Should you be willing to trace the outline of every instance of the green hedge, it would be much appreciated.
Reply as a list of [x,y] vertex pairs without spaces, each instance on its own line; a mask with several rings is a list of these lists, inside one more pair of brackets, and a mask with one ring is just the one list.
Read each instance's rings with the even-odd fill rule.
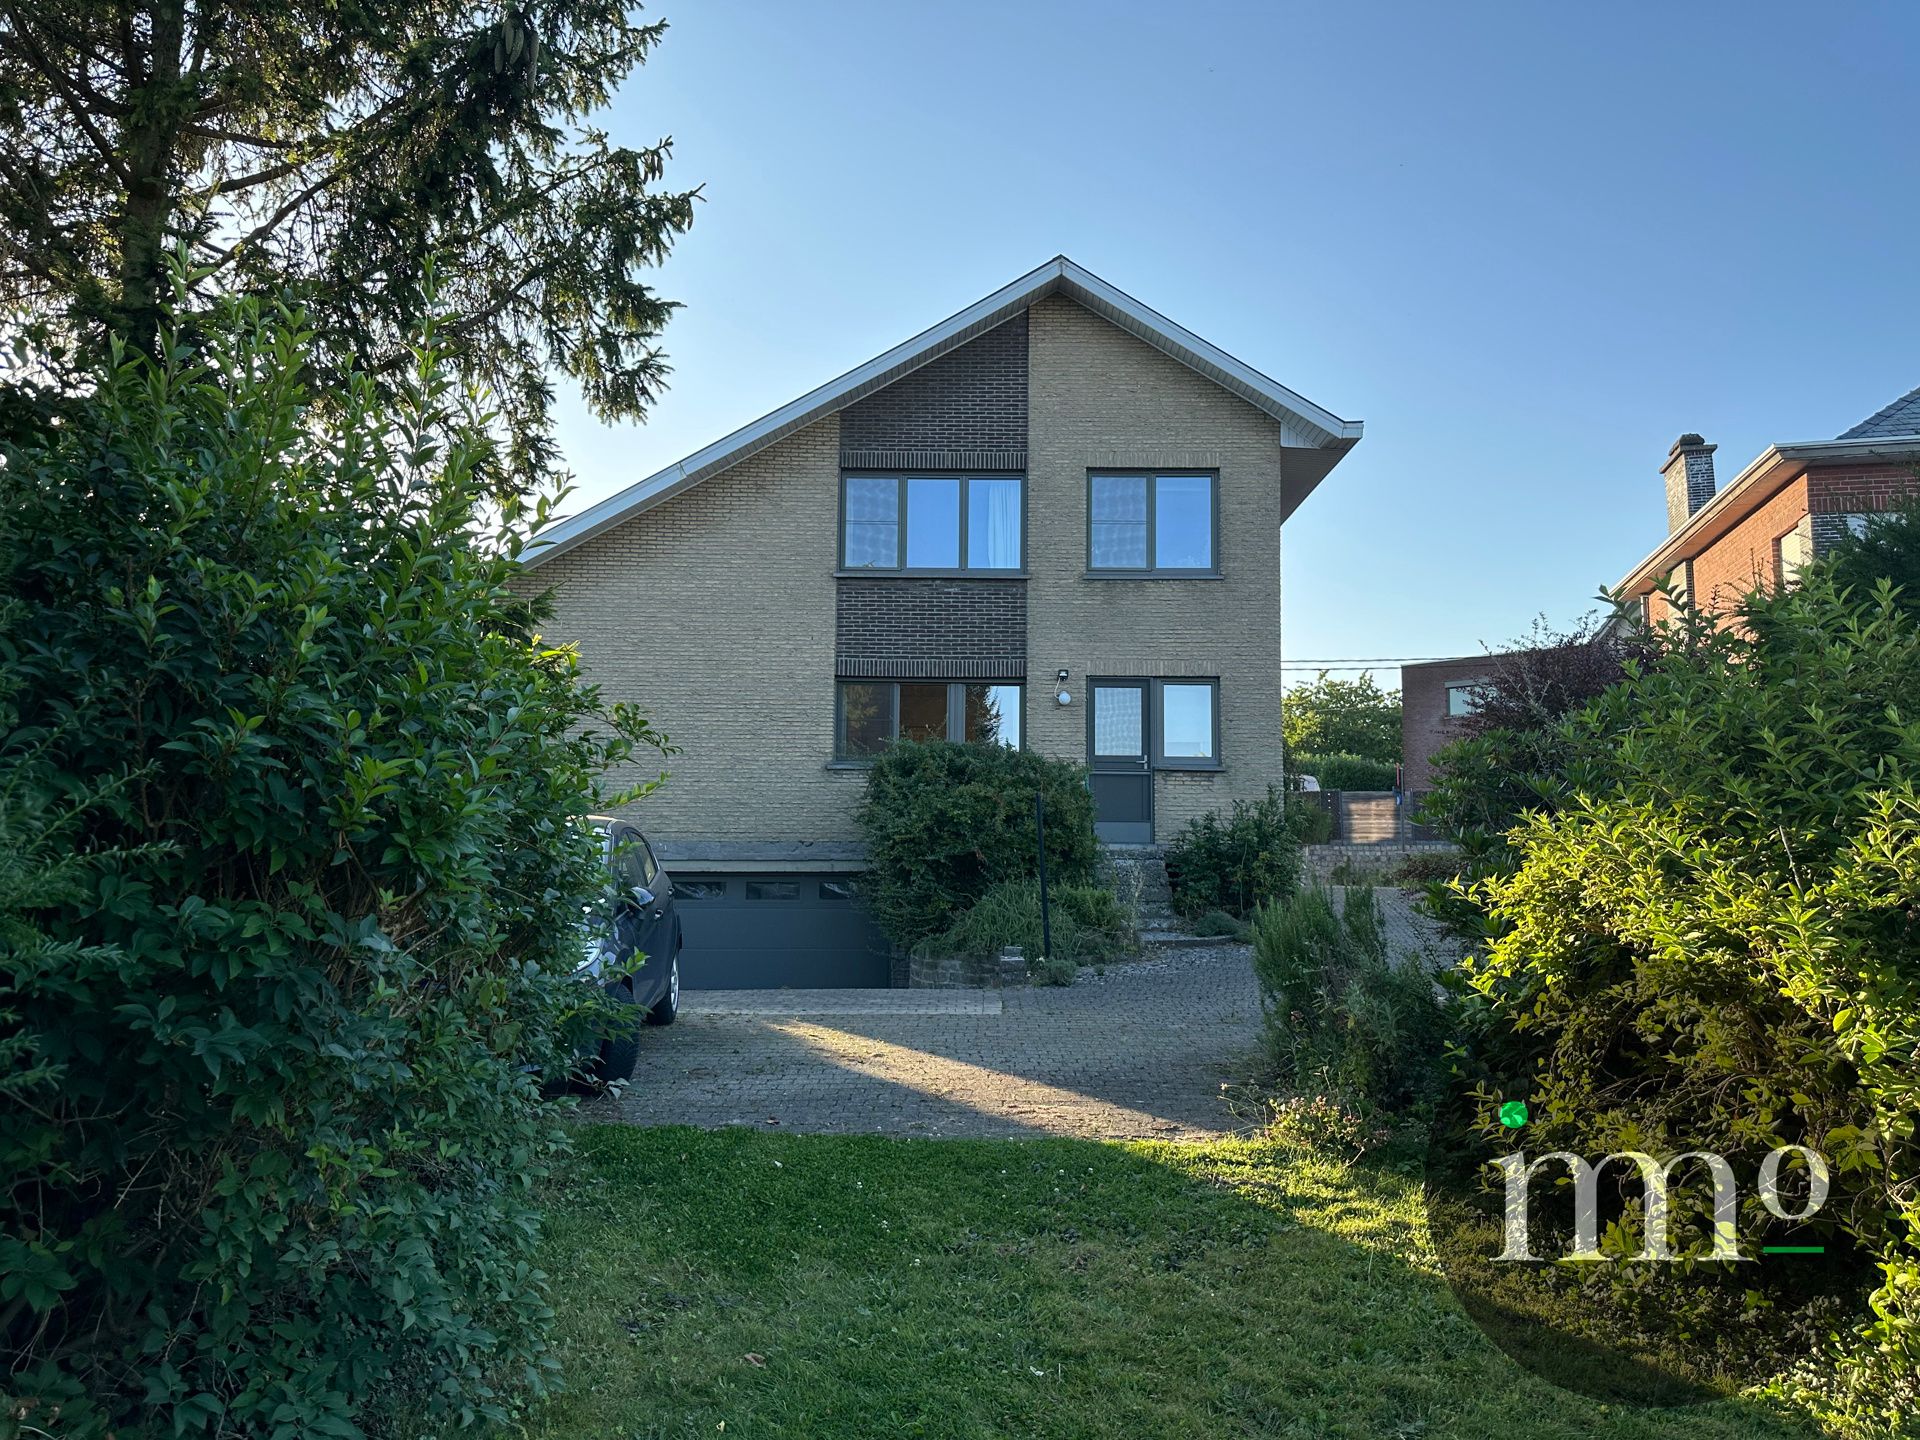
[[1286,807],[1279,791],[1271,786],[1259,802],[1235,801],[1226,817],[1212,812],[1189,823],[1168,845],[1165,859],[1174,909],[1189,918],[1217,910],[1244,921],[1259,904],[1292,896],[1300,876],[1300,831],[1314,822],[1314,813],[1306,801],[1293,808]]
[[[1662,653],[1636,667],[1564,728],[1553,808],[1527,811],[1504,836],[1509,861],[1456,894],[1486,939],[1468,963],[1462,1065],[1492,1093],[1526,1095],[1539,1122],[1529,1124],[1530,1148],[1603,1153],[1627,1136],[1648,1149],[1717,1150],[1744,1160],[1782,1144],[1809,1145],[1828,1158],[1833,1190],[1817,1216],[1795,1227],[1743,1204],[1740,1231],[1750,1253],[1768,1240],[1816,1241],[1878,1288],[1843,1344],[1817,1367],[1849,1425],[1906,1415],[1920,1358],[1920,991],[1915,904],[1920,874],[1920,631],[1890,591],[1842,593],[1816,565],[1786,594],[1749,596],[1734,627],[1691,613],[1661,631]],[[1751,1319],[1761,1279],[1733,1284],[1711,1323],[1734,1328]],[[1654,1289],[1662,1303],[1696,1303],[1698,1290]],[[1813,1269],[1765,1274],[1789,1288]]]
[[1302,752],[1289,755],[1288,773],[1313,775],[1325,790],[1360,791],[1390,791],[1396,787],[1396,765],[1349,753],[1315,754]]
[[1092,801],[1083,768],[1029,752],[992,745],[902,741],[875,760],[857,817],[870,862],[862,890],[881,928],[896,942],[909,946],[942,931],[999,882],[1036,876],[1035,797],[1045,796],[1049,878],[1063,886],[1093,882],[1096,854]]
[[601,714],[569,655],[530,643],[512,559],[529,517],[490,500],[486,433],[429,355],[386,402],[355,382],[317,408],[301,386],[307,337],[293,318],[244,309],[203,320],[199,343],[106,372],[59,429],[7,447],[0,462],[0,1278],[7,1393],[62,1435],[357,1435],[404,1413],[419,1434],[504,1418],[542,1381],[549,1317],[532,1189],[565,1142],[531,1067],[565,1068],[564,1032],[588,999],[574,979],[580,898],[604,880],[595,852],[571,822],[598,801],[594,778],[649,734],[632,713]]

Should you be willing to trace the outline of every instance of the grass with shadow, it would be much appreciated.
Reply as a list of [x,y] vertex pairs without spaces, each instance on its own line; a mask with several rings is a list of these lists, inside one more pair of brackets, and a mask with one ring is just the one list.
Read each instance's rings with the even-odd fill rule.
[[558,1344],[567,1390],[532,1416],[531,1434],[556,1437],[1121,1437],[1184,1436],[1311,1437],[1788,1437],[1815,1433],[1751,1401],[1726,1401],[1659,1412],[1614,1409],[1553,1389],[1510,1363],[1464,1316],[1425,1255],[1418,1167],[1391,1161],[1349,1168],[1265,1141],[1186,1146],[1068,1141],[934,1141],[584,1126],[568,1179],[552,1193],[544,1266],[555,1278]]

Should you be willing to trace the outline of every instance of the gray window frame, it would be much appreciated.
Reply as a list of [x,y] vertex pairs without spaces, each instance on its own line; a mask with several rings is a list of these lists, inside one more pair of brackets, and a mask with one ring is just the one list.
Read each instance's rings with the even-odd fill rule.
[[[1218,677],[1195,677],[1169,676],[1151,679],[1150,685],[1148,722],[1150,727],[1152,763],[1154,769],[1172,771],[1218,771],[1225,768],[1222,741],[1222,721],[1220,699],[1220,681]],[[1207,687],[1211,690],[1212,757],[1204,758],[1165,755],[1164,747],[1164,688],[1169,684],[1178,686]]]
[[[1220,470],[1216,469],[1174,468],[1102,467],[1088,469],[1083,496],[1085,514],[1084,533],[1087,577],[1131,579],[1150,578],[1219,578],[1221,574]],[[1211,565],[1207,567],[1159,567],[1154,563],[1157,535],[1157,481],[1161,478],[1205,478],[1209,483]],[[1147,481],[1146,532],[1146,563],[1145,567],[1095,566],[1092,531],[1093,515],[1092,490],[1095,480],[1103,478],[1138,478]]]
[[890,744],[899,739],[900,684],[943,684],[947,686],[947,739],[965,735],[965,687],[976,685],[1011,687],[1019,692],[1018,712],[1020,739],[1017,749],[1025,750],[1027,739],[1027,685],[1025,679],[992,679],[980,677],[956,680],[942,680],[935,677],[841,677],[834,680],[834,721],[832,739],[832,764],[839,767],[865,767],[873,764],[877,755],[848,755],[842,748],[844,733],[844,687],[853,684],[890,686]]
[[[1029,485],[1024,471],[991,472],[887,471],[842,470],[839,483],[836,551],[838,576],[897,575],[952,577],[1016,577],[1026,575]],[[911,480],[956,480],[960,486],[959,504],[958,567],[910,567],[906,564],[908,523],[907,482]],[[1020,555],[1015,567],[971,567],[967,565],[970,489],[975,480],[1016,482],[1020,488]],[[849,567],[846,554],[847,492],[849,480],[888,480],[896,481],[896,565]]]

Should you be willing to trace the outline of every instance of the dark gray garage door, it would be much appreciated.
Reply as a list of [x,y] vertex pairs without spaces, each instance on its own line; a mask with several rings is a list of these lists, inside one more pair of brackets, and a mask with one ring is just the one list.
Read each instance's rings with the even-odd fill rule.
[[676,873],[673,878],[684,938],[681,962],[682,986],[691,989],[850,987],[887,987],[891,981],[890,947],[854,894],[850,878],[817,874],[725,875]]

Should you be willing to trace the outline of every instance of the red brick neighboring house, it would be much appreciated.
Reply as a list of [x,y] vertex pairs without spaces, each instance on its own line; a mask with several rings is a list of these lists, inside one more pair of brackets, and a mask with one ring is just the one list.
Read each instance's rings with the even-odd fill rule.
[[1669,535],[1621,580],[1614,593],[1633,610],[1656,622],[1668,617],[1672,609],[1655,588],[1664,575],[1675,593],[1692,597],[1705,610],[1730,610],[1748,591],[1790,583],[1797,570],[1871,515],[1920,492],[1920,389],[1915,389],[1833,440],[1772,444],[1724,488],[1715,488],[1714,448],[1695,433],[1676,440],[1662,469],[1666,483]]
[[1482,655],[1409,664],[1401,668],[1403,751],[1401,790],[1415,799],[1433,787],[1432,756],[1438,749],[1460,736],[1460,717],[1472,712],[1476,687],[1487,680],[1496,656]]

